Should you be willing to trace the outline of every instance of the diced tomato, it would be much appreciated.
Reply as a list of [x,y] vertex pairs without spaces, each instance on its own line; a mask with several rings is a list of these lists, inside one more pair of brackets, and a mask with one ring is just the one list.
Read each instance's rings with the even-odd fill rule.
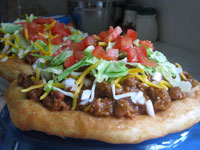
[[106,55],[105,59],[108,60],[117,60],[119,55],[119,50],[117,49],[108,49],[107,53],[106,51]]
[[59,33],[58,36],[51,41],[52,44],[58,45],[63,43],[63,39],[61,35]]
[[71,56],[69,57],[65,60],[64,67],[68,68],[75,64],[75,61],[74,56]]
[[51,24],[52,23],[54,19],[52,18],[46,18],[40,17],[35,19],[34,18],[33,22],[39,24]]
[[99,45],[93,50],[92,55],[98,58],[105,58],[106,57],[106,53],[104,49],[100,46]]
[[143,47],[134,47],[136,48],[137,56],[139,62],[146,66],[151,67],[153,68],[157,66],[157,63],[153,60],[148,59],[147,57],[147,53],[145,51],[147,50]]
[[[102,40],[106,41],[104,42],[113,41],[122,33],[122,29],[118,26],[112,30],[110,29],[108,32],[107,36]],[[110,30],[111,30],[111,31],[110,32]]]
[[73,50],[73,55],[76,62],[77,62],[83,59],[85,56],[83,52],[79,50]]
[[54,35],[59,34],[63,36],[67,36],[67,34],[64,29],[64,24],[65,23],[59,24],[59,22],[57,21],[54,27],[51,29],[51,33]]
[[65,28],[64,30],[67,35],[71,35],[72,34],[69,28]]
[[124,37],[126,36],[119,38],[118,39],[116,42],[116,43],[113,48],[116,48],[120,50],[125,51],[129,48],[131,48],[132,43],[132,39],[128,37]]
[[66,25],[69,26],[73,26],[72,22],[70,22]]
[[86,47],[84,41],[80,41],[80,42],[74,44],[76,44],[75,48],[76,50],[83,51]]
[[85,48],[91,45],[93,45],[95,47],[97,44],[96,40],[95,40],[93,35],[87,37],[82,41],[84,41],[85,47]]
[[108,31],[103,31],[98,35],[104,42],[113,41],[122,33],[122,29],[118,26],[117,27],[113,29],[113,28],[111,25]]
[[125,35],[127,37],[131,38],[133,42],[134,41],[135,41],[137,37],[137,32],[131,29],[128,29]]
[[135,48],[128,48],[127,50],[127,54],[128,62],[136,62],[134,63],[138,62],[138,58],[137,53]]
[[140,46],[151,48],[153,48],[153,50],[155,50],[154,46],[152,45],[154,44],[150,42],[152,41],[144,40],[143,41],[139,41]]
[[65,45],[61,47],[55,52],[54,53],[53,55],[54,57],[58,55],[64,50],[68,47],[70,46],[71,42],[68,38],[65,42],[64,40]]

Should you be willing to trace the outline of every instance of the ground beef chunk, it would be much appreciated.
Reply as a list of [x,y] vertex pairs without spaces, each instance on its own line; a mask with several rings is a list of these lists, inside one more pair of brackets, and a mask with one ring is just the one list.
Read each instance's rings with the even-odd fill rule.
[[137,84],[136,88],[137,86],[136,91],[140,91],[145,92],[147,90],[147,86],[143,83],[137,80],[136,86]]
[[132,118],[136,112],[136,107],[130,100],[126,99],[121,99],[117,101],[114,107],[114,116],[119,117],[125,117]]
[[90,113],[95,116],[104,117],[111,116],[113,113],[113,100],[106,98],[95,98],[91,107],[89,111],[89,113]]
[[98,83],[96,84],[95,97],[100,98],[107,98],[105,97],[112,98],[113,97],[111,85],[109,83],[102,81],[104,82]]
[[132,92],[136,89],[136,85],[137,81],[133,76],[133,78],[129,78],[125,80],[122,84],[124,92]]
[[23,88],[27,88],[31,86],[32,84],[33,86],[33,81],[30,79],[31,75],[27,75],[23,73],[20,73],[18,76],[17,82],[19,86],[22,86]]
[[153,102],[154,103],[154,107],[155,111],[158,111],[165,110],[170,106],[171,100],[171,99],[167,90],[159,89],[151,87],[150,87],[148,91],[148,94],[150,98]]
[[65,99],[65,96],[60,92],[58,91],[54,92],[56,91],[52,92],[51,93],[51,94],[45,98],[44,98],[42,102],[44,106],[53,111],[58,111],[69,110],[70,108],[70,106],[66,103],[64,99]]
[[192,77],[188,72],[184,71],[183,72],[183,73],[187,79],[192,85],[192,87],[194,87],[198,85],[200,83]]
[[34,54],[41,54],[39,53],[30,53],[28,54],[24,57],[24,62],[28,63],[26,64],[31,64],[31,65],[36,62],[38,58],[31,55]]
[[187,93],[183,93],[179,87],[174,87],[169,90],[169,94],[172,100],[181,100],[187,97],[188,94]]
[[38,88],[40,89],[35,89],[30,91],[26,93],[26,97],[29,99],[35,100],[39,100],[40,96],[44,93],[43,88]]

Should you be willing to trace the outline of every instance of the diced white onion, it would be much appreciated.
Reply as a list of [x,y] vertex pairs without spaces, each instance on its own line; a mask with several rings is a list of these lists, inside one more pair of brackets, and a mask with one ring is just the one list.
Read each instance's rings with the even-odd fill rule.
[[46,83],[46,79],[44,77],[43,73],[41,73],[42,82],[45,84]]
[[153,73],[152,78],[154,81],[160,82],[162,79],[162,74],[158,72],[154,72],[156,73]]
[[83,73],[81,72],[72,72],[71,75],[75,76],[79,76]]
[[66,79],[62,82],[65,86],[65,89],[70,88],[68,87],[73,87],[75,84],[76,80],[72,78],[68,78]]
[[142,91],[136,92],[130,92],[117,95],[116,96],[115,88],[115,84],[112,84],[112,88],[113,98],[116,100],[121,100],[119,99],[130,97],[133,103],[145,104],[145,97],[143,96],[143,92]]
[[88,87],[92,84],[91,80],[86,78],[85,81],[84,85],[87,87]]
[[76,84],[72,86],[71,91],[76,91],[76,90],[78,87]]
[[54,90],[58,91],[62,93],[66,96],[68,96],[72,98],[74,97],[74,94],[70,92],[65,91],[59,88],[52,86],[53,90]]
[[42,63],[46,62],[45,61],[43,58],[39,58],[32,66],[34,70],[34,72],[36,72],[37,64],[41,62]]
[[0,60],[0,62],[4,62],[8,60],[8,57],[7,56],[5,57],[4,58]]
[[152,102],[153,101],[149,100],[146,102],[146,107],[148,115],[152,116],[150,117],[155,117],[155,114]]
[[6,39],[11,35],[8,33],[4,35],[5,40]]
[[24,49],[23,51],[23,49],[19,49],[18,56],[20,59],[23,58]]
[[9,45],[5,45],[3,49],[2,50],[2,54],[6,53],[10,46]]
[[91,94],[91,90],[86,89],[88,90],[83,90],[81,98],[81,100],[86,100],[90,98]]
[[84,105],[88,103],[89,101],[89,99],[85,100],[83,100],[78,104],[80,105]]
[[126,56],[125,58],[124,58],[118,61],[121,62],[127,62],[128,60]]

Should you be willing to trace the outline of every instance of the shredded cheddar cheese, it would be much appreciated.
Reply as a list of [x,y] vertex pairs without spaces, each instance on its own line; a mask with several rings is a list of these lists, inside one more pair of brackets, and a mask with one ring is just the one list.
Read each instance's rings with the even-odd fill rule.
[[87,68],[81,75],[76,82],[76,85],[79,85],[83,80],[88,73],[100,63],[102,59],[99,60],[94,64]]
[[88,112],[90,109],[92,105],[91,103],[90,105],[85,108],[84,111],[84,112]]
[[27,41],[29,40],[28,29],[26,27],[24,31],[25,31],[25,37]]
[[34,89],[40,88],[45,86],[47,84],[40,84],[38,85],[34,85],[26,89],[22,89],[21,92],[26,92],[30,91]]
[[107,46],[107,43],[103,42],[98,42],[98,45],[103,46]]
[[36,42],[34,44],[40,49],[43,54],[48,55],[48,52],[41,46]]
[[71,110],[75,110],[77,105],[77,101],[78,95],[81,89],[84,84],[85,79],[83,79],[81,83],[77,89],[76,90],[74,94],[73,100],[73,104]]
[[40,72],[38,66],[36,69],[36,79],[35,80],[36,82],[39,81],[40,76]]
[[95,35],[94,34],[94,39],[100,41],[101,39],[99,36]]
[[58,88],[64,88],[65,86],[61,83],[53,83],[52,86],[54,86]]
[[19,49],[19,47],[18,47],[11,42],[6,43],[16,49]]
[[52,23],[45,27],[46,30],[49,30],[55,26],[56,22],[56,21],[55,19]]
[[121,86],[118,82],[120,81],[122,77],[118,77],[115,81],[114,79],[114,82],[113,82],[117,88],[121,88]]
[[43,100],[50,92],[51,91],[46,91],[40,98],[40,100]]
[[34,83],[35,81],[35,77],[33,76],[32,75],[31,79]]

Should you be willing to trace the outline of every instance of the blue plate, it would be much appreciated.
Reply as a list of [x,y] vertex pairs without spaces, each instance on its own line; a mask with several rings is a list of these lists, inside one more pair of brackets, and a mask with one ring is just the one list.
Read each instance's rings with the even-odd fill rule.
[[180,150],[187,149],[200,149],[200,145],[198,142],[200,139],[200,124],[197,124],[191,128],[178,133],[170,134],[164,137],[146,141],[139,144],[111,144],[94,140],[83,140],[79,139],[67,138],[63,139],[55,136],[46,135],[45,133],[34,131],[22,131],[14,127],[10,119],[8,109],[6,105],[0,115],[0,150],[45,150],[68,150],[66,149],[73,150],[81,149],[88,150],[107,150],[118,149],[116,150],[122,149],[143,150],[143,149],[147,150],[152,149],[152,150],[157,149],[176,149]]

